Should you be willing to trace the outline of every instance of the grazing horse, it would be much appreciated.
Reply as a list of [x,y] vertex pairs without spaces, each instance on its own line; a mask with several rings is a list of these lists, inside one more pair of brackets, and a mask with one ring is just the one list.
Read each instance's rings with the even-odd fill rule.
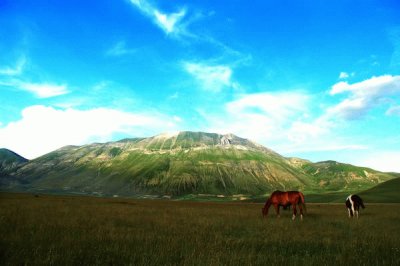
[[305,199],[304,201],[304,196],[301,192],[295,191],[289,191],[285,192],[279,191],[274,191],[270,196],[262,209],[262,212],[263,216],[267,216],[269,208],[273,204],[278,217],[280,217],[279,210],[280,212],[280,206],[283,206],[284,208],[285,209],[291,205],[293,209],[293,214],[292,219],[293,221],[296,217],[297,212],[296,205],[300,206],[299,207],[301,220],[302,218],[303,220],[303,206],[306,211]]
[[349,219],[350,218],[354,216],[355,214],[358,219],[359,214],[359,210],[360,206],[364,209],[365,207],[363,203],[363,200],[357,195],[349,195],[346,200],[345,203],[348,210]]

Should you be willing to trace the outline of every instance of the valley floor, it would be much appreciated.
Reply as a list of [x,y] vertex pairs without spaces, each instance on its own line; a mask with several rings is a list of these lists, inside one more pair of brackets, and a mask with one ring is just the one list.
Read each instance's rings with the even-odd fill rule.
[[250,203],[222,203],[156,200],[141,200],[68,196],[54,196],[8,193],[0,193],[0,265],[130,265],[342,265],[400,265],[400,204],[367,204],[366,209],[362,210],[359,219],[349,219],[344,204],[307,204],[307,213],[303,221],[298,220],[292,221],[290,211],[283,211],[280,219],[276,218],[272,208],[268,217],[264,219],[260,216],[262,204]]

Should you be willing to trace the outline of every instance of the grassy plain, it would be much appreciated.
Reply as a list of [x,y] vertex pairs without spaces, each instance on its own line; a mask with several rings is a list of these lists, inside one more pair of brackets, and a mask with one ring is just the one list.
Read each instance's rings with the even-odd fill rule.
[[400,265],[400,219],[399,204],[366,204],[367,208],[361,211],[360,219],[349,219],[344,204],[308,204],[307,208],[308,212],[303,221],[290,219],[291,215],[290,211],[284,211],[278,220],[271,209],[268,219],[261,219],[261,204],[249,203],[223,203],[151,200],[138,200],[118,198],[103,198],[68,196],[52,196],[24,194],[0,193],[0,265],[7,265]]

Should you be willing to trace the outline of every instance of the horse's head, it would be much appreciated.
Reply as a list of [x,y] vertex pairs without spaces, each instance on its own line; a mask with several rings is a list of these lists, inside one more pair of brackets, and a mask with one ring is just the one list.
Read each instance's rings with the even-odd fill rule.
[[262,209],[262,214],[265,218],[266,215],[267,217],[268,211],[271,205],[271,202],[270,197],[266,202],[263,208]]
[[262,209],[262,213],[263,217],[267,216],[268,212],[268,208],[264,207]]

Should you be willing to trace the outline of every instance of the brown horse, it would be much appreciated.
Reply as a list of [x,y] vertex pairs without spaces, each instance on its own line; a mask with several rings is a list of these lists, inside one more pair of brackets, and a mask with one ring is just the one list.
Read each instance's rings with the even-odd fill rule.
[[279,210],[280,212],[280,206],[283,206],[285,208],[291,205],[293,208],[293,214],[292,219],[294,220],[296,217],[297,212],[296,205],[300,206],[299,207],[301,220],[302,218],[303,220],[303,206],[305,211],[306,211],[306,207],[305,203],[304,196],[301,192],[295,191],[289,191],[285,192],[279,191],[274,191],[270,196],[262,209],[262,212],[263,216],[267,216],[269,208],[273,204],[278,217],[280,217]]

